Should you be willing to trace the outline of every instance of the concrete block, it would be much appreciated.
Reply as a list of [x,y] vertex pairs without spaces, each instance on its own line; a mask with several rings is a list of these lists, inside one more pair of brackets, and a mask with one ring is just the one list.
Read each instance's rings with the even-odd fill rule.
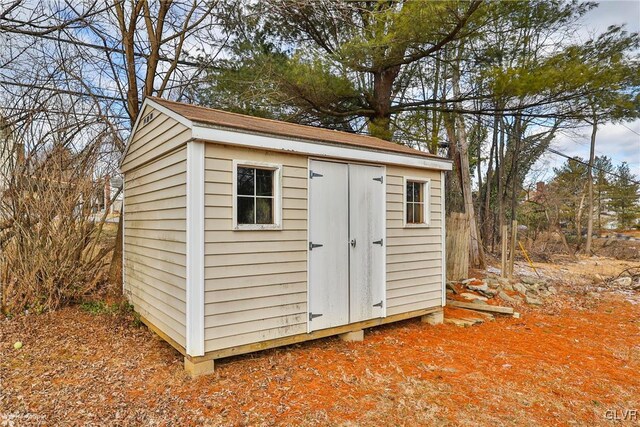
[[214,372],[214,359],[210,360],[202,361],[195,362],[185,356],[184,361],[184,367],[188,374],[193,378],[204,375],[210,374]]
[[364,340],[364,330],[359,330],[357,331],[348,332],[346,333],[338,335],[340,339],[346,342],[360,342]]
[[442,324],[444,320],[444,314],[442,310],[439,311],[427,314],[421,317],[421,321],[422,323],[426,323],[431,325],[435,325]]

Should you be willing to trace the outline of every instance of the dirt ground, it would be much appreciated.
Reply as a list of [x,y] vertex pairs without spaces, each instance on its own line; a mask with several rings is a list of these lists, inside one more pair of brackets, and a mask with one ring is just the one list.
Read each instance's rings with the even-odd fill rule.
[[[411,320],[366,331],[363,343],[346,343],[333,338],[217,361],[215,374],[192,380],[186,377],[179,354],[144,327],[136,325],[131,314],[113,313],[93,314],[75,306],[54,313],[0,320],[0,425],[343,425],[347,426],[420,425],[517,426],[640,424],[640,294],[614,292],[602,285],[602,278],[613,276],[633,263],[599,258],[570,261],[556,265],[537,263],[536,268],[553,279],[560,292],[553,302],[540,307],[518,306],[521,318],[504,317],[465,329],[452,325],[430,326]],[[529,267],[519,263],[520,273],[531,274]],[[24,344],[18,351],[13,346],[17,340]]]

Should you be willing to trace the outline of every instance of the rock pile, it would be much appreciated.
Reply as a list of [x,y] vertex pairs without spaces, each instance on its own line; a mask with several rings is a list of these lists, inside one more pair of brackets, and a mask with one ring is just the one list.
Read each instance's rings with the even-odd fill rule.
[[485,279],[470,278],[461,281],[447,282],[447,290],[448,298],[458,301],[465,301],[477,304],[499,304],[499,299],[511,305],[524,302],[533,305],[542,305],[546,299],[557,293],[557,289],[549,283],[547,279],[533,276],[524,276],[517,280],[511,280],[499,277],[493,274],[489,274]]
[[606,281],[609,288],[615,288],[620,290],[635,291],[640,291],[640,268],[636,268],[632,269],[629,269],[622,274],[615,278],[610,279]]

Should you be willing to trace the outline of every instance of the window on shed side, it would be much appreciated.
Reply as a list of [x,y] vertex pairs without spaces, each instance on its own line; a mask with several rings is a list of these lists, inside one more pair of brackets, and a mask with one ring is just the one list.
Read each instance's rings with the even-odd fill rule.
[[239,166],[237,170],[237,198],[236,211],[238,224],[275,224],[275,171],[272,169],[264,169],[260,168]]
[[427,225],[429,220],[428,216],[428,187],[427,182],[407,179],[405,192],[406,196],[405,205],[405,220],[406,224],[412,225],[420,224]]

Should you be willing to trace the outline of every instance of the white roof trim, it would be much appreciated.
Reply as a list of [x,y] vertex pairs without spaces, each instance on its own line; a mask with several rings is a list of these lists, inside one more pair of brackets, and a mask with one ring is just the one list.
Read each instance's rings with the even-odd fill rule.
[[133,138],[138,128],[143,115],[144,109],[149,106],[189,128],[193,127],[193,122],[181,115],[163,106],[149,98],[145,98],[141,107],[140,106],[139,114],[133,126],[129,136],[118,166],[120,169],[127,155]]
[[297,139],[289,139],[270,135],[251,133],[242,130],[214,127],[194,122],[192,130],[192,138],[238,146],[253,147],[321,157],[334,158],[384,164],[391,164],[436,170],[452,170],[452,162],[446,159],[428,158],[421,156],[392,152],[363,147],[349,147],[342,145]]

